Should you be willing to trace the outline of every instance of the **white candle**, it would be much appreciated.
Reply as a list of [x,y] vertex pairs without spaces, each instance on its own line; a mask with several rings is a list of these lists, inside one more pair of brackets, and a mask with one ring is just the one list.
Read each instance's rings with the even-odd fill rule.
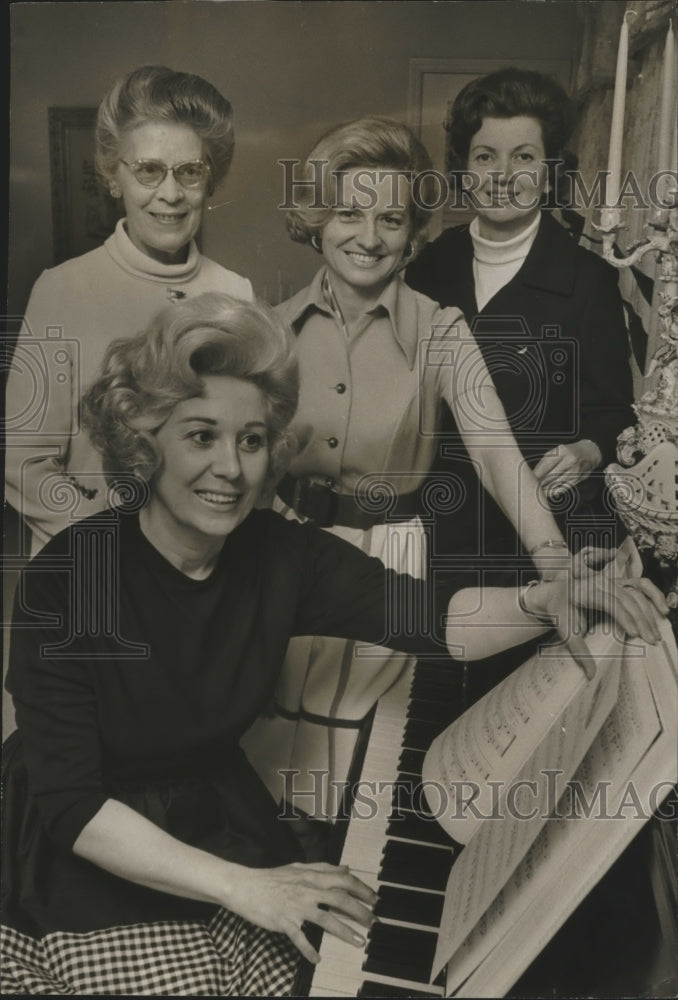
[[629,13],[636,13],[627,11],[623,17],[619,41],[616,69],[608,163],[607,195],[606,200],[607,206],[614,206],[619,197],[621,174],[621,162],[627,75],[628,51],[628,41],[629,33],[626,18]]
[[657,170],[661,172],[671,169],[672,161],[672,148],[675,129],[676,107],[676,82],[674,74],[675,52],[674,36],[671,22],[669,22],[663,60],[661,98],[659,122],[658,153]]

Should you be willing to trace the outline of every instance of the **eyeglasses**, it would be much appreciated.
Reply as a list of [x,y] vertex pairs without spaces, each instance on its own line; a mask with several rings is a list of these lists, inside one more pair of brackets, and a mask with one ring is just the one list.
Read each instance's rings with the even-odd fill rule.
[[145,187],[156,188],[163,182],[169,171],[183,188],[196,188],[206,184],[211,171],[209,165],[201,160],[186,161],[170,167],[160,160],[150,159],[139,159],[131,162],[119,160],[129,168],[138,182]]

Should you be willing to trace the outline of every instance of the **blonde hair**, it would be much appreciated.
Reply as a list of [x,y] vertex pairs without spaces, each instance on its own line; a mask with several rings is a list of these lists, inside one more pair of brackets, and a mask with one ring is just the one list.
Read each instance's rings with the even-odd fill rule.
[[[369,116],[336,126],[322,136],[307,156],[298,174],[299,181],[307,181],[306,185],[295,184],[295,197],[301,191],[298,205],[288,210],[286,223],[289,235],[296,242],[311,243],[321,232],[331,215],[337,199],[337,176],[353,168],[378,168],[403,175],[409,180],[411,186],[417,176],[433,172],[430,158],[424,146],[406,125],[387,118]],[[421,197],[409,200],[410,224],[410,239],[415,253],[425,243],[425,229],[430,219],[430,212],[425,206],[435,200],[435,183],[432,176],[424,176],[421,186]]]
[[154,436],[180,401],[202,395],[205,375],[227,375],[254,383],[260,389],[265,400],[269,438],[269,480],[276,481],[288,450],[285,430],[296,411],[298,396],[298,373],[294,337],[289,327],[266,305],[260,302],[246,302],[222,293],[207,293],[167,307],[154,317],[147,329],[133,337],[118,339],[108,347],[99,376],[82,398],[82,421],[95,446],[102,453],[104,469],[112,483],[119,474],[134,472],[149,480],[162,461]]

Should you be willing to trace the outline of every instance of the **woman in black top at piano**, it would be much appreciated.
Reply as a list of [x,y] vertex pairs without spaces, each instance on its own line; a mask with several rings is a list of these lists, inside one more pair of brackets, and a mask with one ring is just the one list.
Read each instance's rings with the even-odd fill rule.
[[[297,371],[292,332],[268,308],[212,292],[166,309],[143,334],[111,344],[100,375],[83,399],[84,420],[103,457],[116,505],[59,533],[26,568],[18,590],[8,687],[15,699],[18,727],[4,753],[3,925],[4,993],[283,995],[290,990],[298,954],[318,960],[302,928],[309,921],[351,943],[363,943],[344,918],[369,928],[374,892],[342,867],[305,861],[300,838],[277,814],[276,806],[238,746],[239,739],[271,695],[290,635],[327,634],[383,642],[412,653],[441,649],[442,637],[411,638],[412,609],[438,623],[451,614],[444,641],[451,650],[472,657],[490,642],[499,648],[545,632],[545,617],[560,615],[563,622],[586,605],[612,612],[624,630],[653,642],[666,603],[647,580],[632,588],[575,578],[571,604],[565,580],[479,594],[461,587],[436,610],[428,605],[427,584],[385,569],[382,563],[315,526],[287,520],[272,511],[254,507],[279,472],[287,447],[285,432],[297,402]],[[471,617],[506,628],[463,629]]]
[[[557,167],[573,126],[572,104],[558,82],[538,72],[508,67],[468,83],[455,99],[446,127],[449,133],[452,177],[465,188],[464,204],[476,212],[471,224],[445,230],[406,270],[406,283],[443,305],[461,307],[482,351],[519,446],[552,501],[555,513],[585,512],[595,517],[605,512],[601,504],[602,476],[590,476],[615,459],[616,436],[634,421],[629,345],[616,269],[577,243],[543,206],[562,194]],[[451,435],[460,458],[439,458],[434,471],[461,476],[466,492],[465,504],[452,516],[437,518],[438,547],[448,553],[479,553],[509,555],[517,553],[521,540],[490,496],[484,496],[484,517],[479,521],[481,490],[450,416],[442,432]],[[583,539],[567,538],[575,550]]]

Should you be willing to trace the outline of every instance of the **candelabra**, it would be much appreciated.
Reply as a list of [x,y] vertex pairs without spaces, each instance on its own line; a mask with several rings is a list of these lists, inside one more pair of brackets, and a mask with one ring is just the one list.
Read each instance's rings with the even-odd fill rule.
[[646,226],[647,237],[628,249],[624,258],[615,256],[613,245],[620,226],[619,208],[602,209],[599,230],[602,234],[604,258],[618,269],[629,267],[651,251],[658,255],[657,280],[658,317],[660,324],[659,345],[648,367],[646,382],[650,384],[634,406],[638,419],[637,425],[624,430],[618,439],[617,453],[620,464],[612,464],[605,470],[606,480],[619,515],[639,548],[651,552],[661,569],[672,605],[678,606],[678,189],[667,192],[665,207],[656,208]]

